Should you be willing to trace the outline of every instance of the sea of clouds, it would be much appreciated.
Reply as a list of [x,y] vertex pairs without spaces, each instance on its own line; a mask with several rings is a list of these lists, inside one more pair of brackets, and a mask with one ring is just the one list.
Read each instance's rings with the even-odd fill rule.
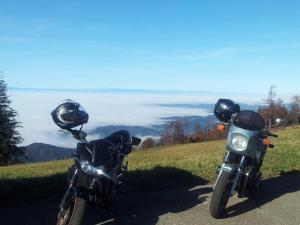
[[[9,89],[9,94],[12,101],[12,107],[19,113],[18,120],[22,122],[22,126],[19,130],[24,140],[23,145],[27,145],[37,142],[46,143],[58,146],[67,147],[75,147],[75,142],[73,138],[61,135],[58,128],[53,122],[50,114],[57,105],[64,100],[71,99],[80,103],[90,115],[89,123],[85,127],[86,130],[90,130],[100,126],[111,125],[128,125],[149,126],[163,123],[162,117],[181,116],[206,116],[213,112],[204,109],[195,107],[172,107],[173,104],[186,104],[195,105],[208,103],[213,104],[220,98],[231,98],[238,102],[254,104],[260,101],[262,96],[228,94],[227,95],[215,93],[187,92],[177,92],[173,93],[165,92],[117,92],[104,91],[99,92],[83,91],[50,91]],[[89,138],[91,139],[98,138],[101,134]],[[164,107],[163,104],[171,105],[170,107]]]

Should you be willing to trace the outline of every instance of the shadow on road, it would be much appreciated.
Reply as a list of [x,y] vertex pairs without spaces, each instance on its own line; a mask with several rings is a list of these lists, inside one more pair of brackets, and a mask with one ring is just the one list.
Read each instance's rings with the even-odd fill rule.
[[[128,188],[128,185],[126,191],[118,195],[114,203],[115,203],[116,209],[115,219],[112,221],[110,216],[101,209],[96,209],[92,211],[88,211],[85,218],[85,225],[105,224],[106,225],[142,225],[154,225],[158,222],[159,216],[168,213],[175,213],[187,210],[201,203],[206,200],[207,194],[211,192],[212,188],[205,186],[198,186],[194,189],[190,189],[196,185],[207,183],[207,181],[191,174],[187,171],[175,168],[170,168],[157,167],[152,170],[148,170],[131,172],[128,176],[129,181],[134,177],[133,181],[140,181],[139,184],[130,182],[130,184],[136,186]],[[136,190],[136,188],[140,189],[142,185],[142,190]]]
[[19,178],[17,179],[0,179],[0,208],[7,207],[20,207],[26,204],[36,204],[41,199],[56,199],[60,198],[63,194],[65,190],[67,185],[66,178],[66,174],[54,174],[54,175],[42,177]]
[[[99,208],[93,209],[88,209],[85,216],[83,225],[156,225],[160,216],[165,214],[182,212],[190,209],[206,201],[208,194],[212,192],[212,188],[208,186],[203,186],[207,181],[196,176],[184,170],[173,168],[166,168],[158,167],[151,170],[137,171],[129,173],[127,177],[126,186],[122,187],[114,202],[115,212],[114,217],[110,216],[105,210]],[[245,200],[229,207],[226,210],[225,218],[238,216],[264,205],[288,193],[300,191],[300,171],[294,171],[287,174],[264,180],[262,188],[257,196],[258,206],[249,200]],[[51,203],[37,204],[25,207],[15,208],[0,208],[0,212],[1,224],[10,225],[55,225],[59,202],[53,202]]]
[[300,190],[300,171],[295,171],[287,172],[282,172],[280,176],[263,180],[261,189],[259,191],[256,197],[257,204],[251,200],[247,199],[237,204],[231,206],[226,209],[225,213],[224,218],[234,217],[250,211],[257,208],[262,206],[269,202],[270,202],[288,193],[296,192]]
[[[151,170],[144,170],[129,172],[126,176],[125,184],[120,189],[113,204],[115,208],[114,220],[105,210],[99,208],[93,209],[88,209],[86,212],[83,225],[94,225],[98,224],[113,225],[155,225],[161,215],[168,213],[175,213],[187,210],[206,200],[207,194],[211,192],[212,188],[205,186],[194,186],[207,183],[207,181],[184,170],[169,167],[157,167]],[[11,208],[5,207],[0,209],[1,224],[10,225],[52,225],[56,224],[56,218],[58,211],[59,200],[54,202],[41,204],[37,203],[28,207]],[[16,193],[13,191],[10,196],[16,194],[25,194],[29,191],[24,190],[24,193]],[[42,179],[36,184],[40,187]],[[59,176],[57,183],[63,179]],[[26,187],[30,187],[29,183]]]

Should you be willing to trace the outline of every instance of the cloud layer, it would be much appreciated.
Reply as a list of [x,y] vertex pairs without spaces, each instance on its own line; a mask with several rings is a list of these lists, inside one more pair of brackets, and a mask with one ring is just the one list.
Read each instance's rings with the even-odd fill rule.
[[[97,93],[85,92],[42,91],[9,90],[14,109],[18,110],[19,116],[19,121],[21,121],[23,126],[20,131],[24,139],[24,146],[36,142],[40,142],[67,147],[75,146],[75,141],[70,137],[66,137],[60,134],[58,127],[54,124],[50,115],[51,111],[62,101],[66,99],[72,99],[80,103],[90,115],[89,123],[85,127],[86,131],[100,126],[109,125],[129,125],[148,126],[163,123],[162,117],[192,115],[205,116],[211,113],[205,109],[189,107],[164,107],[163,104],[188,104],[215,103],[219,97],[229,97],[239,102],[253,103],[258,101],[251,96],[218,96],[218,94],[209,93],[205,94],[177,93],[167,93],[163,94],[147,93],[117,93],[101,92]],[[89,138],[97,138],[97,135]]]

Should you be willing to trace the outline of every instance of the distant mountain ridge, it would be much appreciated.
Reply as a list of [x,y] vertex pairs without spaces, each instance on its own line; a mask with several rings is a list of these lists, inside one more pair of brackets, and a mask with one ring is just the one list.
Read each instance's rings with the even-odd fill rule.
[[[167,122],[178,120],[182,122],[184,127],[185,132],[193,132],[194,126],[196,123],[200,123],[202,126],[205,122],[207,117],[197,116],[176,116],[174,117],[165,117],[161,119],[165,122],[163,124],[159,124],[148,127],[144,126],[130,126],[124,125],[118,126],[114,125],[104,126],[98,127],[88,132],[89,135],[96,135],[102,138],[106,137],[119,130],[127,130],[132,136],[136,136],[141,138],[146,137],[153,137],[159,138],[164,130]],[[48,161],[61,160],[71,158],[71,155],[75,153],[75,149],[59,147],[48,144],[40,143],[34,143],[24,147],[24,150],[26,158],[21,160],[26,163],[33,162],[43,162]],[[214,116],[210,116],[210,120],[215,120]]]
[[[206,103],[196,104],[190,104],[187,103],[183,104],[155,104],[162,107],[177,108],[189,108],[198,109],[207,110],[207,111],[212,113],[214,110],[215,104]],[[259,104],[252,104],[238,103],[240,106],[242,111],[243,110],[252,110],[257,111],[259,107]]]
[[261,95],[261,93],[252,93],[232,92],[216,91],[200,90],[194,89],[196,90],[172,89],[137,89],[115,88],[49,88],[27,87],[16,87],[10,86],[9,85],[8,90],[23,91],[48,92],[76,92],[97,93],[131,93],[135,93],[156,94],[196,94],[215,95],[222,96],[233,95],[233,96],[237,95],[241,95],[252,96]]
[[34,143],[24,147],[25,156],[29,159],[24,159],[21,161],[28,162],[43,162],[48,161],[61,160],[71,158],[71,155],[75,153],[75,149],[59,147],[47,144],[41,143]]
[[[119,126],[113,125],[98,127],[88,132],[89,135],[96,135],[102,138],[106,137],[110,135],[114,132],[120,130],[127,130],[132,136],[136,136],[141,138],[146,137],[153,137],[159,138],[164,130],[167,122],[178,120],[182,122],[185,132],[190,133],[194,131],[194,127],[196,123],[203,125],[208,117],[196,116],[175,116],[173,117],[165,117],[161,119],[166,123],[154,125],[149,127],[143,126],[129,126],[123,125]],[[61,160],[71,158],[71,155],[75,153],[75,149],[69,148],[58,147],[53,145],[41,143],[34,143],[24,147],[24,150],[26,158],[21,160],[26,163],[35,162],[43,162],[48,161]],[[210,116],[211,121],[215,121],[215,116]]]
[[114,132],[121,130],[126,130],[133,136],[138,136],[142,137],[147,136],[159,136],[161,132],[161,128],[160,126],[156,127],[137,126],[123,125],[109,125],[107,126],[101,126],[94,129],[89,132],[88,133],[92,135],[99,135],[99,133],[101,137],[104,138],[110,135]]
[[120,125],[116,125],[100,126],[92,130],[88,131],[89,136],[90,135],[97,135],[102,137],[103,138],[108,136],[114,132],[118,131],[119,130],[127,130],[132,136],[136,136],[141,138],[144,137],[160,137],[161,135],[164,131],[168,122],[175,121],[180,121],[183,125],[184,132],[189,133],[193,133],[196,124],[200,124],[200,126],[204,126],[208,118],[209,118],[213,126],[216,119],[214,115],[210,115],[208,116],[176,116],[164,117],[160,119],[164,122],[161,124],[157,124],[149,126],[142,126]]

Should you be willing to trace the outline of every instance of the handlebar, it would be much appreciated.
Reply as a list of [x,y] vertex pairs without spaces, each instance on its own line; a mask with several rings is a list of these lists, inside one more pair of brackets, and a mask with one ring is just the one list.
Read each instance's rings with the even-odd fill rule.
[[132,137],[132,145],[138,146],[141,142],[141,139],[136,137]]
[[279,136],[275,134],[269,132],[268,131],[266,135],[269,136],[276,138],[280,137]]
[[[126,131],[122,131],[124,130],[113,133],[110,137],[104,138],[112,142],[113,144],[118,145],[127,144],[138,146],[141,142],[142,140],[139,138],[132,136],[130,137],[130,134]],[[61,131],[68,134],[70,132],[75,139],[83,143],[87,144],[88,142],[86,138],[87,136],[87,132],[86,134],[83,130],[82,132],[82,127],[78,130],[69,129],[63,130],[59,130]],[[123,138],[124,140],[125,138],[126,142],[124,142]],[[131,139],[127,140],[129,138]],[[127,142],[128,140],[128,143]]]

